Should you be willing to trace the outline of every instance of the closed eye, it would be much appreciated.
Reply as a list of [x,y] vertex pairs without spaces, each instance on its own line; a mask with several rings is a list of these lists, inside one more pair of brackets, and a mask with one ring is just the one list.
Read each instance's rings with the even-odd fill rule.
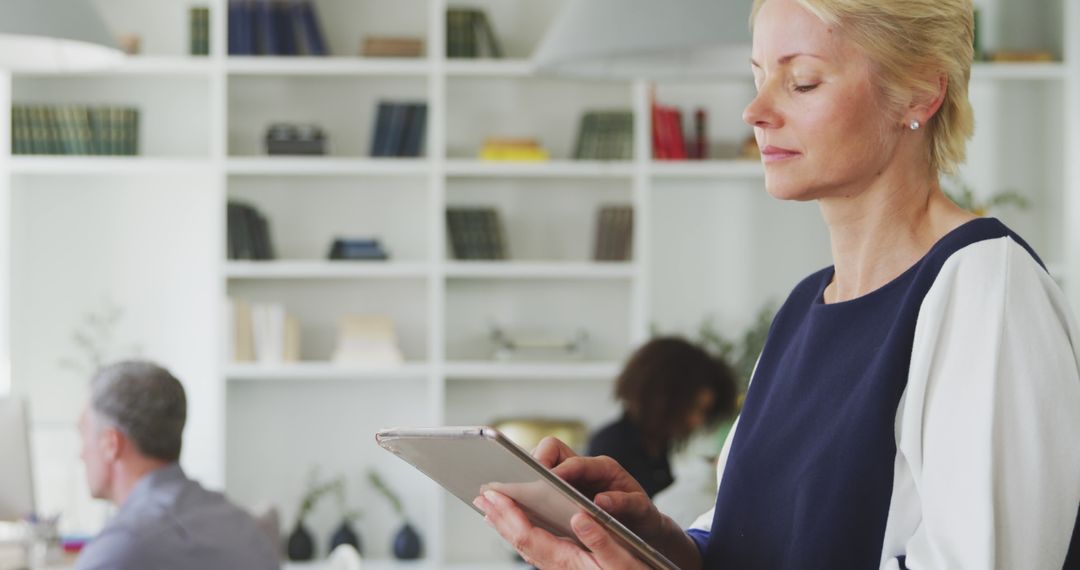
[[806,93],[815,89],[820,84],[812,84],[808,85],[795,85],[794,90],[800,93]]

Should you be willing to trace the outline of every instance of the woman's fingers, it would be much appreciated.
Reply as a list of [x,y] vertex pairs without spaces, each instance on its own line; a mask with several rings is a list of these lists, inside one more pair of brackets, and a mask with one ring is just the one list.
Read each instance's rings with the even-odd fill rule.
[[618,462],[607,456],[597,457],[578,457],[568,458],[552,469],[553,473],[571,484],[589,496],[608,491],[637,492],[645,493],[640,485]]
[[485,513],[485,518],[494,529],[530,563],[540,568],[556,568],[574,570],[595,570],[597,567],[588,553],[571,541],[558,538],[544,530],[533,526],[524,513],[512,500],[499,493],[492,491],[487,491],[472,504]]
[[551,436],[542,439],[532,453],[533,457],[541,464],[550,469],[577,455],[569,446],[560,440]]
[[571,520],[572,527],[579,540],[591,551],[592,558],[598,568],[619,569],[647,569],[647,567],[627,550],[606,530],[585,513],[577,513]]

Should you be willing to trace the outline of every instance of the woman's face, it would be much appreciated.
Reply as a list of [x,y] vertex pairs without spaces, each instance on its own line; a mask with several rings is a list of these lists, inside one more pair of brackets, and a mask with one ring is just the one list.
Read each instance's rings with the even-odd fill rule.
[[851,196],[872,183],[885,167],[894,151],[901,118],[889,111],[879,90],[872,85],[872,63],[855,45],[792,0],[767,0],[754,20],[752,63],[757,95],[744,111],[743,120],[753,126],[764,164],[767,191],[776,198],[798,200]]

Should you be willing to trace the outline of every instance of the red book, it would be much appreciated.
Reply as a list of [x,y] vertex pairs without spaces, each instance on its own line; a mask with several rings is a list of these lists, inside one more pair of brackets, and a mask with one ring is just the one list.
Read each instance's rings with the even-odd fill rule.
[[694,133],[692,158],[702,160],[708,158],[708,154],[706,128],[706,112],[703,108],[699,108],[695,111],[694,118]]
[[661,160],[669,158],[663,135],[664,127],[663,113],[662,108],[654,102],[652,104],[652,130],[653,158]]
[[671,157],[674,159],[682,160],[687,158],[686,148],[682,126],[682,115],[681,110],[674,108],[669,108],[668,112],[670,121],[669,126],[671,146]]

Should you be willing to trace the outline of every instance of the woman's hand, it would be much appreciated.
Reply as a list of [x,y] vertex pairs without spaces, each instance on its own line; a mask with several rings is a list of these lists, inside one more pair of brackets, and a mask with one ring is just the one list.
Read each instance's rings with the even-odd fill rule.
[[575,515],[571,520],[572,529],[577,537],[589,550],[585,550],[572,541],[556,537],[544,530],[533,526],[524,513],[512,500],[497,492],[489,490],[475,500],[474,505],[485,513],[485,520],[531,564],[539,568],[555,568],[575,570],[618,569],[648,569],[635,556],[625,549],[603,528],[588,515],[582,512]]
[[615,461],[608,457],[578,457],[571,448],[557,438],[547,437],[542,440],[533,453],[535,459],[565,481],[593,500],[596,505],[610,514],[630,530],[649,543],[660,540],[664,531],[666,519],[656,508],[639,483]]

